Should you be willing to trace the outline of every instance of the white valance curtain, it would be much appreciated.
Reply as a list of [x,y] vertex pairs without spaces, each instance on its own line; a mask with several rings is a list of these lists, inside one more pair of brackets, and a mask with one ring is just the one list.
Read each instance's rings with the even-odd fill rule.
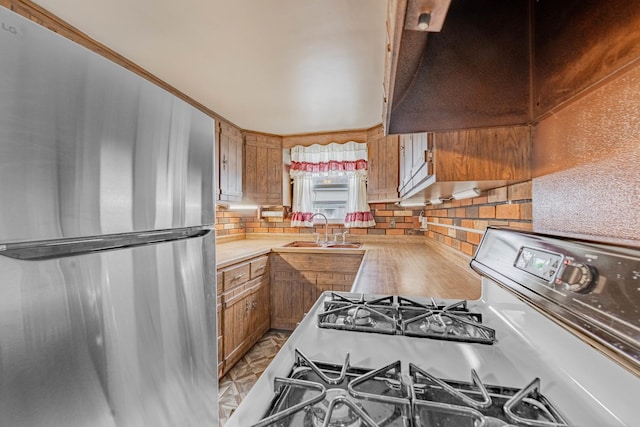
[[311,226],[310,220],[313,213],[313,199],[312,177],[327,176],[346,175],[348,179],[348,193],[347,212],[344,222],[346,227],[372,227],[376,225],[367,200],[366,184],[368,164],[367,143],[359,143],[351,141],[343,144],[331,143],[326,145],[296,146],[292,148],[290,173],[294,183],[293,210],[291,220],[291,226]]

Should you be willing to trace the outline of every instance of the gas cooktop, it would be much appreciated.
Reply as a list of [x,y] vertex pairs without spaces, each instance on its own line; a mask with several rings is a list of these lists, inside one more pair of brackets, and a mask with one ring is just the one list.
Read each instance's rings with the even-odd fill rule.
[[326,427],[389,426],[407,427],[416,426],[498,427],[503,426],[568,426],[567,422],[554,406],[539,392],[541,382],[536,378],[522,388],[514,388],[484,384],[473,369],[470,382],[452,381],[438,378],[416,365],[409,363],[409,375],[403,374],[400,361],[375,369],[364,369],[350,366],[348,353],[343,365],[310,360],[296,348],[294,365],[288,378],[275,378],[275,394],[265,417],[253,427],[280,426],[322,426]]
[[325,328],[429,338],[455,341],[491,344],[496,341],[495,330],[482,325],[482,313],[468,311],[466,300],[444,303],[431,299],[427,304],[399,296],[368,297],[362,294],[355,298],[332,292],[324,302],[324,311],[318,314],[318,327]]

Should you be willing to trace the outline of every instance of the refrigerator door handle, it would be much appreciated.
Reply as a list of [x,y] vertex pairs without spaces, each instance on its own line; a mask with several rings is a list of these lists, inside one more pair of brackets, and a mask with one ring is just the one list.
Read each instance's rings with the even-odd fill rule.
[[138,246],[162,243],[205,236],[211,232],[213,226],[196,226],[164,230],[111,234],[74,238],[58,239],[12,243],[0,243],[0,255],[21,260],[44,260],[92,253],[109,250],[132,248]]

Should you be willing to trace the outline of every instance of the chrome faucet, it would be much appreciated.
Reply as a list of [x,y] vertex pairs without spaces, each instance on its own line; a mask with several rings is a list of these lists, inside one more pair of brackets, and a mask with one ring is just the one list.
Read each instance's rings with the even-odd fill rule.
[[328,237],[328,221],[327,216],[321,213],[315,213],[311,216],[310,221],[313,222],[313,218],[316,216],[321,216],[324,218],[325,222],[325,240],[324,242],[325,244],[329,242]]

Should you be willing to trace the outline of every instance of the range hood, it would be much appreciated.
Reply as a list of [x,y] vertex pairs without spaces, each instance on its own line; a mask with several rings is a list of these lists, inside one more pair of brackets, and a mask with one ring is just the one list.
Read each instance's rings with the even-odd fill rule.
[[[385,99],[383,117],[386,134],[397,134],[522,124],[530,122],[530,4],[528,0],[452,0],[424,2],[423,1],[391,1],[388,20],[390,42],[386,68]],[[440,32],[419,31],[417,27],[421,11],[443,4],[449,7],[444,22],[439,22],[442,16],[435,17],[436,25],[432,29]]]
[[417,31],[413,0],[391,0],[387,11],[389,38],[385,75],[385,97],[383,109],[383,123],[387,134],[417,133],[531,124],[539,122],[573,99],[581,96],[634,62],[640,57],[640,3],[623,0],[609,0],[604,8],[600,2],[537,0],[451,0],[446,16],[439,32]]

